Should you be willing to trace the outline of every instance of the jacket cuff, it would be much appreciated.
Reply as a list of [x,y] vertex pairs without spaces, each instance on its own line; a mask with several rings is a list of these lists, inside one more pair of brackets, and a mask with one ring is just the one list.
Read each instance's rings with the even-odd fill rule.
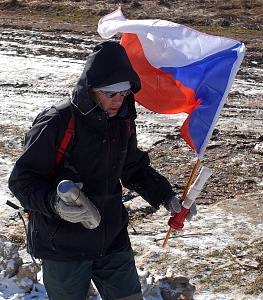
[[162,206],[167,207],[169,204],[170,200],[173,196],[178,195],[173,191],[171,191],[163,200],[161,203],[161,205],[164,205]]

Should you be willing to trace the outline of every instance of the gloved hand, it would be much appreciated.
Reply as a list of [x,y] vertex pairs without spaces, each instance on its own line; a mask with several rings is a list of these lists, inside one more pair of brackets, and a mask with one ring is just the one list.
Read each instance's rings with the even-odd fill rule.
[[100,214],[95,205],[85,195],[80,189],[82,188],[83,184],[75,183],[70,180],[62,180],[57,187],[57,197],[55,203],[54,208],[58,215],[63,219],[70,222],[75,223],[81,222],[84,227],[88,229],[93,229],[99,226],[101,219]]
[[187,216],[186,217],[187,221],[191,221],[191,220],[193,217],[194,216],[197,214],[197,209],[195,201],[191,206],[189,210],[189,212]]
[[[181,211],[181,207],[180,200],[177,195],[175,195],[171,197],[164,206],[173,216],[175,213],[179,213]],[[195,201],[190,208],[187,217],[186,216],[187,221],[190,221],[197,213],[197,209]]]
[[181,210],[181,206],[179,198],[177,195],[173,195],[173,196],[169,198],[166,204],[164,204],[164,206],[173,216],[175,213],[179,213]]
[[55,209],[58,215],[63,219],[70,222],[75,223],[86,221],[88,212],[89,212],[88,206],[83,203],[82,205],[78,205],[73,203],[67,203],[65,202],[57,196],[54,206]]

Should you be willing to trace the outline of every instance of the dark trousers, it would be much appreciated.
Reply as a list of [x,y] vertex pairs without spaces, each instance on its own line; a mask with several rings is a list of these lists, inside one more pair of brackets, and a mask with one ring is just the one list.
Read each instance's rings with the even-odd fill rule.
[[85,300],[88,292],[91,280],[91,278],[98,290],[102,299],[105,300],[121,299],[130,300],[143,300],[140,283],[135,265],[132,251],[122,251],[92,260],[74,261],[64,262],[66,261],[43,260],[43,274],[44,284],[50,300]]

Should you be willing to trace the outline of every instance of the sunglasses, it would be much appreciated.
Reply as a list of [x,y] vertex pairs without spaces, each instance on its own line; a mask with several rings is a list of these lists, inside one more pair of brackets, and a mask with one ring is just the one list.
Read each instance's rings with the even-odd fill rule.
[[113,98],[114,97],[118,94],[122,95],[121,96],[125,97],[131,93],[131,90],[129,89],[127,90],[118,92],[110,91],[99,91],[107,97],[109,98]]

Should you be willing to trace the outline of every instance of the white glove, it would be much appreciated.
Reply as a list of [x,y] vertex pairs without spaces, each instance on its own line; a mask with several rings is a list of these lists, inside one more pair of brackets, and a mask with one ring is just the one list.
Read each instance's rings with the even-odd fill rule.
[[197,209],[195,201],[191,206],[189,210],[189,212],[187,216],[186,217],[187,221],[191,221],[191,220],[193,217],[194,216],[197,214]]
[[57,189],[57,197],[55,203],[54,208],[59,216],[63,219],[70,222],[75,223],[81,222],[84,227],[88,229],[93,229],[99,226],[101,219],[100,214],[95,205],[85,195],[81,190],[83,184],[79,183],[75,183],[70,180],[63,180],[58,184]]
[[[177,195],[173,195],[164,206],[169,212],[173,215],[180,212],[182,207],[180,203],[180,200]],[[195,201],[191,206],[189,210],[189,212],[186,218],[188,222],[189,221],[197,214],[197,209]]]
[[179,213],[181,210],[181,206],[180,201],[177,195],[172,195],[174,196],[170,197],[166,204],[164,206],[173,216],[175,213]]
[[63,219],[70,222],[75,223],[86,221],[89,210],[88,206],[84,204],[80,205],[75,205],[72,203],[67,203],[58,197],[57,198],[54,207],[59,216]]

